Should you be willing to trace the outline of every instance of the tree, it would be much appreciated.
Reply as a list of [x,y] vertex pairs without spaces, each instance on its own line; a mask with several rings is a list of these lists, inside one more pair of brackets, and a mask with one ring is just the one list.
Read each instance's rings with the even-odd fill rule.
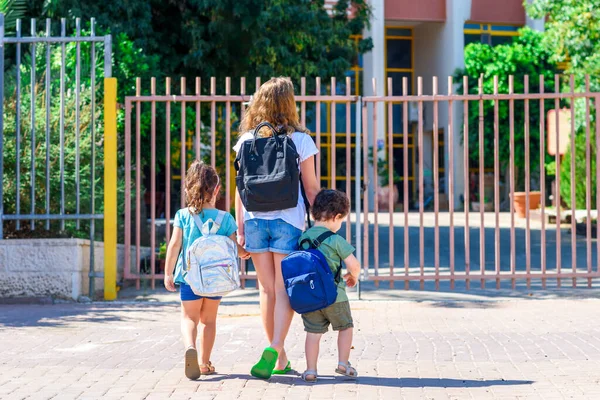
[[[544,76],[545,92],[552,91],[553,85],[553,77],[557,67],[550,61],[551,55],[541,43],[544,34],[524,27],[511,43],[492,47],[486,44],[472,43],[465,48],[465,69],[455,72],[455,78],[460,84],[459,92],[462,93],[462,76],[469,76],[469,93],[474,94],[478,93],[478,78],[483,77],[483,92],[487,94],[494,93],[494,79],[498,78],[498,93],[509,93],[509,74],[514,77],[514,93],[524,93],[524,76],[529,75],[529,89],[531,93],[539,92],[539,75]],[[515,183],[517,190],[522,190],[525,182],[525,133],[524,126],[525,118],[524,101],[515,101],[514,105]],[[498,107],[499,129],[499,158],[501,171],[507,171],[510,161],[510,118],[508,101],[499,101]],[[539,170],[539,140],[540,136],[539,125],[540,110],[538,101],[529,101],[530,116],[529,121],[530,143],[530,170],[533,177]],[[494,101],[484,101],[483,115],[484,119],[484,168],[494,168]],[[478,165],[479,161],[479,102],[473,100],[469,105],[469,130],[468,134],[471,162]],[[550,107],[549,103],[546,110]]]
[[[543,44],[554,62],[565,62],[567,66],[565,73],[574,77],[576,91],[584,91],[586,76],[589,76],[591,92],[600,92],[600,0],[535,0],[527,8],[528,14],[534,18],[546,18],[545,30]],[[561,186],[560,190],[562,198],[568,207],[572,207],[570,191],[571,185],[571,158],[575,157],[576,193],[576,208],[585,208],[585,204],[587,180],[582,178],[587,175],[585,160],[586,148],[585,144],[586,124],[586,99],[578,99],[570,106],[575,108],[575,149],[571,148],[570,143],[566,154],[560,166]],[[594,200],[596,191],[595,166],[596,143],[592,133],[590,143],[592,156],[591,169],[591,193]],[[590,104],[590,131],[595,133],[595,104],[592,100]],[[552,161],[547,165],[549,172],[556,173],[556,165]],[[565,79],[563,91],[570,91],[568,80]]]
[[[190,0],[186,1],[166,0],[134,0],[126,2],[99,2],[95,0],[68,0],[49,3],[47,14],[58,17],[68,15],[85,18],[96,17],[99,26],[109,27],[113,33],[125,32],[141,48],[148,54],[160,56],[162,72],[167,76],[199,76],[205,78],[216,76],[221,84],[225,76],[237,78],[244,76],[253,77],[289,76],[295,80],[301,76],[342,77],[351,66],[357,55],[369,50],[372,46],[371,39],[360,40],[357,49],[350,35],[361,35],[369,20],[370,9],[365,0],[340,0],[336,5],[331,16],[325,10],[324,1],[290,0]],[[349,17],[347,11],[351,7],[354,16]]]
[[544,41],[543,42],[550,54],[553,62],[568,62],[565,73],[576,75],[578,85],[582,85],[586,74],[591,75],[592,83],[596,90],[600,90],[600,0],[534,0],[531,5],[526,6],[528,14],[534,18],[546,18]]

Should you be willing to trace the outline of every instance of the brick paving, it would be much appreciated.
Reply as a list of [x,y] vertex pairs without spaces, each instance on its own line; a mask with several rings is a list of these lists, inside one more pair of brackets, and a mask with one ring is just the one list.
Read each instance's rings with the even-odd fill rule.
[[[220,374],[189,382],[183,375],[182,347],[179,334],[179,309],[176,295],[158,295],[160,301],[78,304],[32,305],[0,305],[0,399],[12,399],[287,399],[600,399],[600,298],[560,297],[476,300],[469,298],[447,301],[426,295],[419,301],[352,301],[356,327],[354,349],[350,357],[360,374],[358,381],[349,381],[335,375],[336,343],[334,334],[324,336],[319,367],[321,380],[313,385],[302,382],[297,373],[261,381],[249,377],[249,370],[266,344],[262,330],[255,290],[246,290],[226,299],[220,309],[217,340],[212,360]],[[293,366],[300,372],[304,369],[302,324],[296,316],[287,341],[287,349]]]

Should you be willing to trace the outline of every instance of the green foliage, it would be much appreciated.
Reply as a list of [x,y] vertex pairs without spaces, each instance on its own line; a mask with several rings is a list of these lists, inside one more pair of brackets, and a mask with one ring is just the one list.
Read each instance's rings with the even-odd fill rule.
[[[587,180],[586,159],[586,136],[584,132],[575,136],[575,187],[576,209],[586,209],[586,204],[587,188],[588,184]],[[571,193],[571,161],[573,153],[570,145],[561,161],[560,170],[560,190],[561,200],[566,204],[568,208],[572,208]],[[597,189],[595,172],[596,168],[596,143],[593,129],[590,134],[590,165],[591,193],[592,209],[595,203]],[[556,175],[556,163],[553,161],[547,165],[547,172],[552,175]]]
[[[5,74],[4,173],[4,209],[7,214],[16,214],[16,200],[18,192],[21,203],[21,213],[29,213],[31,205],[30,197],[31,177],[31,130],[31,57],[29,52],[24,52],[21,67],[20,107],[20,186],[16,186],[17,131],[17,106],[16,65],[11,66]],[[96,69],[94,121],[95,136],[93,142],[91,137],[92,111],[91,99],[92,83],[90,78],[91,58],[91,44],[81,42],[81,63],[79,141],[80,213],[91,213],[91,173],[92,149],[94,149],[95,171],[94,183],[95,193],[95,213],[103,213],[103,98],[102,94],[103,46],[96,46]],[[77,192],[76,143],[76,44],[70,43],[65,46],[66,59],[65,70],[64,169],[65,213],[75,213]],[[35,93],[35,143],[33,160],[35,165],[35,212],[44,214],[46,209],[46,46],[36,46],[36,78],[34,87]],[[61,183],[60,166],[60,86],[61,46],[52,46],[50,56],[50,145],[49,149],[50,169],[50,214],[60,214]],[[114,75],[123,76],[145,67],[143,55],[137,58],[132,56],[125,62],[119,63],[113,69]],[[121,34],[114,47],[121,54],[139,54],[125,35]],[[83,223],[80,231],[76,231],[75,222],[70,221],[65,224],[68,235],[87,238],[87,223]],[[124,187],[121,179],[118,189],[122,197]],[[122,132],[124,122],[121,115],[118,129]],[[56,232],[59,223],[53,222],[50,229]],[[120,142],[119,157],[123,158],[123,148]],[[96,224],[99,231],[102,224]]]
[[[524,77],[529,75],[529,92],[534,93],[540,90],[539,75],[544,77],[545,91],[552,91],[554,74],[556,70],[555,64],[550,61],[551,55],[542,45],[542,33],[524,27],[511,43],[492,47],[486,44],[472,43],[465,48],[465,69],[456,72],[455,78],[460,84],[459,92],[462,93],[462,76],[468,76],[469,94],[477,94],[479,77],[483,78],[483,92],[487,94],[494,93],[494,77],[498,78],[498,93],[509,93],[509,75],[514,76],[514,93],[524,93]],[[525,151],[525,108],[524,101],[514,101],[514,123],[515,165],[518,189],[524,186]],[[509,101],[498,101],[498,120],[499,142],[498,151],[501,170],[506,170],[510,161],[510,110]],[[483,101],[484,168],[494,168],[494,101]],[[533,176],[539,169],[539,122],[540,114],[539,101],[529,101],[530,167]],[[478,165],[479,161],[479,102],[472,100],[469,104],[469,130],[468,134],[471,162]],[[544,109],[548,110],[552,106],[549,101]]]
[[16,20],[22,18],[25,14],[27,10],[27,0],[0,0],[0,13],[5,13],[5,30],[8,32],[14,32],[16,25]]
[[552,62],[568,62],[567,74],[574,74],[579,87],[583,86],[585,74],[590,75],[592,89],[596,91],[600,90],[600,0],[534,0],[531,5],[526,5],[526,9],[529,15],[534,18],[546,18],[543,43],[552,56]]
[[[48,1],[48,15],[53,17],[76,16],[88,19],[95,16],[99,27],[109,27],[114,34],[125,33],[134,41],[135,47],[143,49],[145,53],[159,56],[161,61],[160,68],[167,76],[200,76],[204,78],[215,76],[221,84],[224,77],[259,76],[265,78],[282,75],[296,79],[302,76],[342,77],[351,66],[358,53],[363,53],[373,47],[370,39],[361,40],[357,49],[351,35],[360,35],[369,22],[370,10],[365,0],[340,0],[335,7],[332,18],[325,11],[323,1],[289,0],[194,0],[186,2],[135,0],[124,2],[101,2],[94,0]],[[350,4],[354,12],[354,18],[349,18],[346,12]],[[158,71],[147,71],[153,75]],[[144,73],[142,77],[152,76]]]
[[167,245],[166,242],[162,242],[159,248],[158,257],[156,257],[160,260],[165,260],[166,258]]
[[[526,8],[529,15],[534,18],[546,18],[545,31],[542,43],[548,52],[552,55],[551,60],[555,62],[566,62],[567,68],[565,72],[574,76],[574,89],[579,92],[585,89],[586,76],[589,76],[589,85],[592,92],[600,92],[600,0],[535,0]],[[586,99],[577,99],[571,106],[575,108],[575,116],[576,204],[577,209],[585,208],[585,198],[586,172],[585,163]],[[571,207],[571,158],[573,150],[570,145],[561,164],[560,172],[561,180],[561,195],[565,202]],[[590,102],[590,131],[595,133],[595,126],[598,122],[595,118],[595,102]],[[591,176],[593,181],[592,186],[594,199],[596,190],[595,175],[595,156],[592,156]],[[595,154],[594,136],[592,133],[592,154]],[[552,162],[549,166],[549,171],[555,171],[556,166]],[[569,84],[565,81],[564,91],[570,90]]]

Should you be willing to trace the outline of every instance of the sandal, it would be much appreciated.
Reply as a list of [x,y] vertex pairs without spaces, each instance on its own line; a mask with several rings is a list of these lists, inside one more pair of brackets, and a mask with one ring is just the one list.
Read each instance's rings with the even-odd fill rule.
[[190,347],[186,350],[184,359],[185,365],[185,375],[188,379],[193,380],[197,380],[201,374],[200,367],[198,363],[198,356],[197,351],[194,347]]
[[288,360],[287,364],[285,368],[280,370],[281,369],[274,369],[272,373],[274,375],[284,375],[288,373],[292,370],[291,366],[291,362]]
[[[309,383],[315,383],[317,380],[318,375],[316,370],[307,370],[303,372],[301,376],[303,381]],[[312,378],[308,378],[311,376],[312,376]]]
[[[335,372],[341,375],[343,375],[350,378],[355,379],[359,376],[355,368],[351,366],[350,361],[346,364],[339,361],[338,366],[335,370]],[[339,368],[342,367],[343,369]]]
[[271,376],[275,367],[278,357],[278,352],[274,349],[268,346],[263,352],[261,358],[258,363],[253,366],[251,370],[251,375],[257,378],[262,379],[269,379]]
[[201,375],[210,375],[215,373],[215,368],[210,361],[208,363],[199,365]]

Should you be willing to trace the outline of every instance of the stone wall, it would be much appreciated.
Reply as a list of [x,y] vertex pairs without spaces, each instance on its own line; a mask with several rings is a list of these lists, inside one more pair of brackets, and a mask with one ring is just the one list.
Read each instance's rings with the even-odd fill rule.
[[[81,296],[89,296],[90,241],[79,239],[14,239],[14,240],[0,240],[0,298],[26,298],[47,297],[77,300]],[[94,242],[95,271],[102,273],[104,266],[103,252],[105,245],[101,242]],[[121,280],[123,275],[124,255],[124,245],[118,245],[118,266],[117,281]],[[95,284],[96,294],[102,293],[104,282],[102,278],[95,278]],[[141,248],[142,257],[149,255],[149,248]],[[135,257],[132,257],[131,270],[134,270]]]

